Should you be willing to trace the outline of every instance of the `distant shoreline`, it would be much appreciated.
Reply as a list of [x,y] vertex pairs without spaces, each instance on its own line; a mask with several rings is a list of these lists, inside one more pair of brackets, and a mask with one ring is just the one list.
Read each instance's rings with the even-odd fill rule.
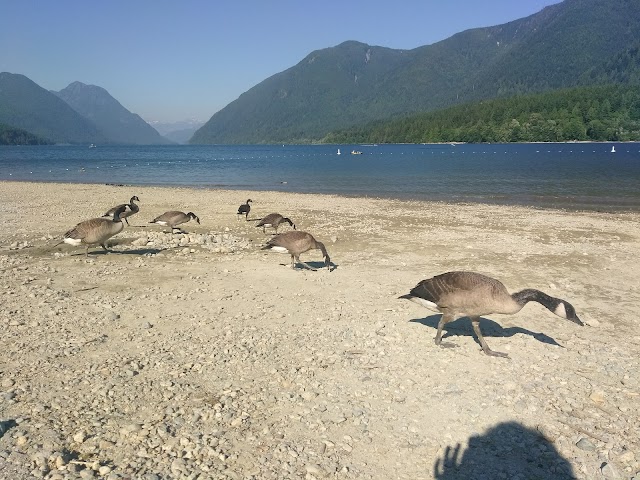
[[[320,146],[318,147],[327,146],[345,147],[352,146],[371,146],[416,145],[414,146],[423,145],[534,145],[541,144],[545,145],[562,144],[592,144],[597,145],[636,144],[640,145],[640,141],[605,141],[576,140],[572,141],[556,141],[550,142],[542,141],[520,142],[497,143],[487,142],[474,143],[458,141],[446,142],[416,143],[386,143],[382,142],[374,143],[286,143],[244,144],[192,144],[188,143],[174,144],[155,144],[141,145],[119,144],[91,144],[97,147],[122,147],[126,148],[137,147],[156,147],[165,148],[188,147],[236,147],[240,146],[261,147],[277,147],[281,145],[287,147],[292,147],[301,146],[305,147]],[[7,147],[74,147],[89,148],[89,144],[79,144],[58,143],[54,144],[30,145],[32,144],[0,144],[0,148]]]

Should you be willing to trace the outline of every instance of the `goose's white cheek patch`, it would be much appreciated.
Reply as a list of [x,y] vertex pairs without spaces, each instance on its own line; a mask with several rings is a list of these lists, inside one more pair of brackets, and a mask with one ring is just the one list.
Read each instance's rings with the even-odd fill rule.
[[567,317],[567,315],[565,307],[563,303],[560,303],[556,308],[554,311],[554,312],[556,315],[566,319]]

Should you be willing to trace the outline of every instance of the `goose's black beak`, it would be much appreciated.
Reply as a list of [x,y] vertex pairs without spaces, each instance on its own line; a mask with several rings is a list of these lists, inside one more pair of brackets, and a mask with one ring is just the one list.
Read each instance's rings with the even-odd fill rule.
[[581,326],[583,326],[586,324],[576,315],[572,316],[574,317],[570,317],[567,319]]

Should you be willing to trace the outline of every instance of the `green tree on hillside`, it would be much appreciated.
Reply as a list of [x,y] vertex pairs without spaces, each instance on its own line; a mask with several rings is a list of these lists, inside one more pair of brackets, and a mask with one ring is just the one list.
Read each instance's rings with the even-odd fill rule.
[[322,140],[326,143],[423,143],[456,142],[481,143],[584,141],[621,141],[640,140],[640,89],[632,86],[607,85],[603,86],[573,88],[534,95],[518,96],[457,106],[446,109],[413,116],[387,122],[381,122],[331,133]]

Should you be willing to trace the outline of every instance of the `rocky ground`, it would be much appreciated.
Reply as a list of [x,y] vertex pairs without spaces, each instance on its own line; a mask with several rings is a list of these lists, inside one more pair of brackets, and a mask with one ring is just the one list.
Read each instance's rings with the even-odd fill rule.
[[[266,192],[216,191],[167,188],[15,183],[0,182],[0,325],[3,331],[0,355],[0,478],[89,479],[453,479],[640,478],[640,332],[638,324],[640,297],[640,214],[543,210],[519,207],[450,204]],[[483,355],[467,318],[448,324],[446,337],[458,348],[439,348],[433,342],[438,316],[398,297],[422,279],[450,270],[475,270],[499,278],[512,291],[534,287],[571,302],[587,326],[579,327],[532,303],[515,316],[488,315],[480,325],[491,348],[511,354],[508,360]],[[336,270],[292,271],[288,257],[259,250],[269,236],[234,213],[247,198],[253,198],[250,220],[278,211],[326,243]],[[140,213],[129,218],[131,225],[111,240],[112,254],[94,248],[87,259],[82,248],[56,244],[62,234],[81,220],[97,216],[133,195],[140,196]],[[170,234],[147,222],[165,210],[194,211],[203,222],[184,224],[185,234]],[[301,256],[313,265],[322,266],[318,251]]]

